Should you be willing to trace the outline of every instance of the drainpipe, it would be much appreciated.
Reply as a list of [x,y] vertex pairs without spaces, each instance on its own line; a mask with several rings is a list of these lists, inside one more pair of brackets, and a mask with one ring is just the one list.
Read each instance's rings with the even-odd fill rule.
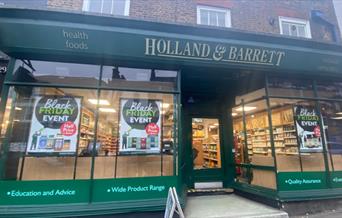
[[319,10],[312,10],[311,13],[311,19],[316,22],[320,23],[326,26],[331,30],[333,39],[334,42],[341,43],[340,35],[339,34],[336,27],[333,23],[329,22],[327,18],[325,18],[325,16],[323,12]]

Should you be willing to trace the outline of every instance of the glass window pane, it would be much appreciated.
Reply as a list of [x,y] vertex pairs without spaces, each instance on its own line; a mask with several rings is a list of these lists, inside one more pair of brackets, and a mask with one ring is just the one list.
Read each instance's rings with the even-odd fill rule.
[[329,153],[329,157],[332,159],[333,163],[332,167],[329,168],[332,170],[342,170],[342,134],[341,136],[342,128],[342,103],[330,101],[320,101],[321,109],[321,115],[322,113],[324,132],[326,141],[327,149]]
[[195,170],[201,169],[214,168],[221,168],[221,152],[219,128],[219,123],[218,119],[201,118],[192,118],[192,138],[193,166]]
[[119,15],[124,16],[125,14],[125,10],[126,4],[128,4],[127,0],[113,0],[114,4],[113,13],[115,15]]
[[206,10],[201,9],[200,12],[200,24],[207,25],[209,25],[209,12]]
[[269,77],[269,85],[268,83],[269,89],[269,95],[282,96],[292,96],[309,97],[314,97],[312,81],[309,79],[291,79],[280,77]]
[[298,36],[301,37],[306,37],[305,28],[305,26],[303,25],[297,25],[298,31]]
[[222,12],[218,13],[217,12],[218,26],[223,27],[227,26],[226,25],[226,13]]
[[171,91],[176,89],[177,77],[177,71],[160,70],[144,69],[122,67],[112,66],[104,66],[103,69],[102,83],[101,85],[105,87],[124,88],[130,88],[130,89],[134,88],[154,90],[167,91]]
[[[8,123],[10,127],[9,144],[9,150],[7,154],[6,173],[5,178],[9,179],[26,180],[30,180],[81,179],[90,178],[91,160],[90,154],[86,155],[83,151],[88,145],[81,141],[84,137],[82,125],[82,114],[84,109],[94,110],[94,106],[86,101],[87,98],[96,99],[96,90],[88,90],[36,87],[18,86],[11,89],[9,101],[12,103],[9,106],[10,116],[10,120],[4,120],[4,123]],[[93,137],[93,133],[88,137]]]
[[290,35],[293,36],[298,36],[298,34],[297,25],[293,24],[290,24]]
[[95,168],[94,178],[115,178],[173,175],[174,153],[174,141],[175,131],[174,127],[175,121],[174,96],[167,94],[159,94],[132,92],[110,91],[102,90],[100,97],[99,116],[97,134]]
[[316,84],[318,96],[324,98],[341,99],[342,97],[342,82],[339,82],[338,80],[336,81],[317,81],[317,86]]
[[269,171],[257,169],[251,169],[251,185],[254,185],[272,189],[276,189],[276,177],[274,171]]
[[323,149],[322,138],[320,132],[320,118],[318,117],[318,113],[315,108],[315,104],[313,101],[309,101],[296,99],[275,99],[271,99],[272,114],[273,136],[275,144],[275,149],[277,160],[278,171],[286,172],[287,171],[324,171],[325,167],[323,155]]
[[209,14],[209,25],[213,26],[217,26],[217,17],[216,12],[210,11]]
[[252,165],[257,165],[274,166],[274,161],[272,155],[270,139],[269,130],[269,125],[267,112],[266,101],[263,100],[247,104],[243,107],[236,108],[236,113],[242,113],[243,108],[245,111],[246,120],[247,142],[251,143],[249,146],[253,149],[249,150],[249,159]]
[[282,22],[282,30],[284,35],[290,35],[290,31],[289,28],[290,30],[290,25],[288,23],[284,22]]
[[89,3],[89,11],[92,12],[101,13],[102,4],[102,0],[95,0],[97,1],[90,0]]
[[13,75],[13,81],[18,82],[28,82],[35,83],[35,82],[51,84],[63,84],[74,85],[97,86],[99,81],[100,66],[96,65],[81,64],[77,64],[57,62],[35,61],[25,62],[27,63],[31,63],[31,67],[29,64],[25,64],[21,61],[17,61],[16,68]]
[[105,14],[111,14],[113,5],[112,6],[112,1],[114,0],[101,0],[103,1],[102,10],[101,12]]

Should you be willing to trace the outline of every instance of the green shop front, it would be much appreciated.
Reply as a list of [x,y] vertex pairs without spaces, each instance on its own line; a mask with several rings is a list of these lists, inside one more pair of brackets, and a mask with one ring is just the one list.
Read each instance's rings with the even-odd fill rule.
[[3,217],[89,215],[164,210],[169,187],[176,187],[181,203],[186,206],[186,190],[198,187],[202,184],[211,184],[277,202],[285,202],[342,197],[342,49],[340,45],[246,33],[231,30],[157,23],[125,19],[58,12],[16,9],[0,9],[0,49],[11,57],[1,95],[0,212]]

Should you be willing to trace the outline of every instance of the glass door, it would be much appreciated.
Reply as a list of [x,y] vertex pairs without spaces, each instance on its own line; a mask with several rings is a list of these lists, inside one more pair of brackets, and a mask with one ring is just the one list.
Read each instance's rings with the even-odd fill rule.
[[[213,118],[192,118],[192,146],[193,168],[194,171],[206,171],[212,169],[221,169],[221,154],[219,126],[219,119]],[[202,175],[202,177],[206,175]]]

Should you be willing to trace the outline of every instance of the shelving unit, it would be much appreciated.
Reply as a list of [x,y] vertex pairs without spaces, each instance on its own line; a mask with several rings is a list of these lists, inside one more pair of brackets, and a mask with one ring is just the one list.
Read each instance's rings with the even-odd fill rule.
[[[293,114],[291,108],[286,108],[278,110],[272,112],[273,138],[275,149],[276,154],[293,155],[297,155],[298,153],[297,135],[293,120]],[[248,158],[251,160],[254,154],[265,155],[270,156],[272,152],[271,149],[271,142],[267,119],[265,112],[261,112],[254,114],[254,118],[246,118],[247,136],[247,140]],[[237,151],[235,155],[236,159],[243,160],[243,148],[245,145],[245,138],[242,125],[242,119],[235,121],[234,126],[236,141],[237,145],[235,146]]]

